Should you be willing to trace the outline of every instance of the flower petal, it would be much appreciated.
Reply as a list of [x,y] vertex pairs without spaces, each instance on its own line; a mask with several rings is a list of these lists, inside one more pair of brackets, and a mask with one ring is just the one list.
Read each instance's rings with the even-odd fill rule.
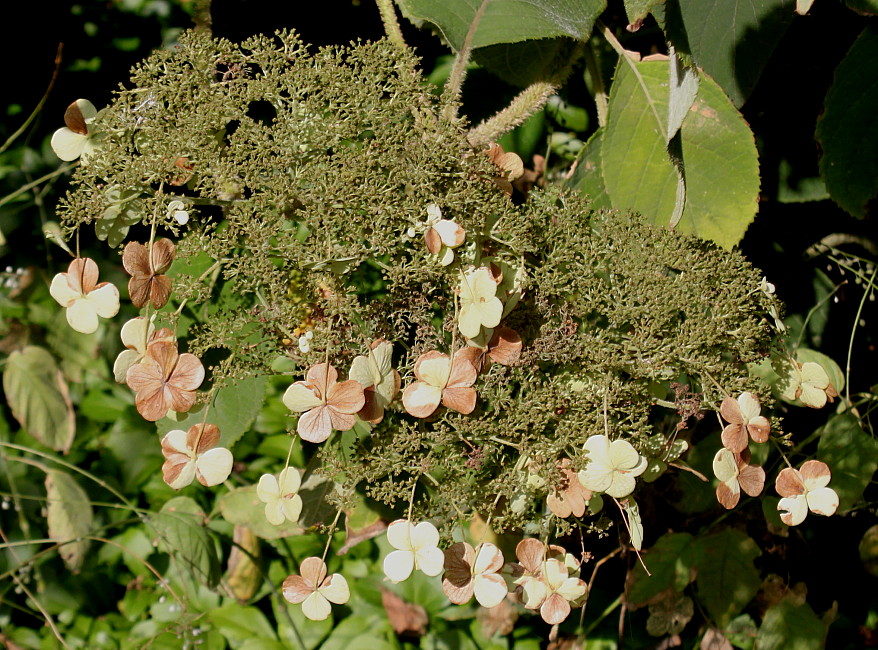
[[414,373],[417,378],[423,382],[439,388],[443,388],[447,385],[452,369],[451,359],[445,354],[434,350],[421,355],[417,360],[414,367]]
[[233,456],[227,448],[217,447],[209,450],[200,455],[195,462],[196,476],[201,484],[210,487],[223,483],[230,475],[233,465]]
[[257,484],[256,493],[260,501],[269,504],[273,503],[280,498],[280,488],[277,480],[273,474],[263,474]]
[[443,393],[441,388],[429,384],[422,381],[416,381],[409,385],[403,392],[402,400],[405,410],[414,417],[425,418],[431,415],[439,405],[442,399]]
[[497,546],[491,543],[486,542],[479,545],[475,550],[475,557],[472,572],[477,575],[486,573],[497,572],[502,569],[504,562],[503,554]]
[[483,607],[490,608],[497,606],[504,600],[508,592],[505,580],[500,576],[495,573],[488,573],[490,574],[478,575],[473,579],[473,591],[477,600]]
[[205,371],[202,363],[196,356],[189,353],[182,353],[178,358],[172,374],[168,379],[168,384],[180,391],[195,391],[203,382],[205,375]]
[[553,593],[546,598],[540,609],[541,616],[545,622],[551,625],[557,625],[564,621],[569,615],[571,611],[570,603],[564,597],[557,593]]
[[722,401],[720,408],[720,414],[725,420],[731,424],[740,424],[744,422],[743,416],[741,410],[741,405],[739,401],[727,395]]
[[169,459],[163,464],[162,468],[163,480],[173,489],[178,490],[191,484],[196,474],[195,459],[187,458],[185,462],[175,462],[175,459]]
[[281,506],[284,518],[289,521],[295,523],[297,522],[301,514],[303,506],[303,500],[297,493],[293,496],[288,498],[281,498],[278,502]]
[[716,489],[716,496],[719,503],[726,509],[733,509],[739,501],[740,497],[740,486],[737,478],[730,478],[729,480],[719,483]]
[[289,602],[293,604],[297,604],[301,603],[310,595],[314,592],[314,585],[300,575],[291,575],[286,578],[282,586],[282,593],[284,598]]
[[293,384],[287,388],[282,398],[283,403],[293,412],[302,412],[307,411],[323,404],[322,400],[316,395],[314,391],[303,382],[300,381]]
[[738,465],[732,452],[726,448],[721,448],[715,455],[712,465],[714,475],[722,482],[725,482],[738,476]]
[[319,621],[327,619],[331,612],[331,607],[326,597],[317,591],[309,595],[302,603],[302,610],[304,615],[309,619],[315,621]]
[[301,562],[300,567],[300,574],[303,578],[311,583],[315,589],[322,583],[326,576],[327,570],[325,563],[320,558],[311,556]]
[[277,483],[278,483],[279,496],[284,496],[297,493],[301,485],[301,477],[298,470],[293,467],[288,467],[280,472]]
[[50,295],[63,307],[70,307],[77,299],[81,299],[83,296],[81,292],[70,286],[67,273],[59,273],[54,276],[50,286]]
[[335,573],[328,576],[322,583],[318,591],[329,601],[336,604],[344,604],[349,600],[350,596],[349,586],[343,575]]
[[297,426],[297,431],[302,439],[310,442],[317,443],[325,441],[330,435],[332,431],[332,424],[329,410],[325,405],[321,405],[303,414],[299,419]]
[[411,534],[412,524],[406,519],[398,519],[388,525],[386,533],[388,542],[396,549],[409,551],[414,549],[411,540]]
[[419,549],[415,554],[415,561],[416,567],[428,576],[436,576],[443,572],[444,564],[444,553],[436,545]]
[[384,574],[394,583],[398,583],[404,581],[410,577],[415,565],[415,556],[412,551],[404,550],[394,550],[385,557],[383,564]]
[[806,499],[808,504],[808,508],[814,513],[826,516],[832,516],[836,511],[839,504],[839,498],[837,494],[833,489],[826,487],[822,487],[809,491],[806,495]]
[[93,333],[97,330],[99,322],[95,306],[84,298],[81,298],[74,301],[72,305],[67,308],[66,315],[68,323],[74,330],[85,334],[89,334]]
[[410,527],[409,533],[411,542],[411,547],[416,550],[437,546],[440,538],[438,531],[432,523],[425,521],[414,526]]
[[114,363],[113,369],[114,379],[119,383],[125,383],[128,369],[143,358],[139,352],[131,349],[125,349],[117,357]]
[[75,160],[81,156],[88,140],[88,136],[76,133],[68,128],[63,127],[55,131],[51,139],[51,148],[62,161],[69,162]]
[[470,387],[458,387],[454,388],[447,388],[442,391],[441,403],[448,408],[463,414],[469,414],[474,410],[477,399],[477,394],[474,388]]
[[747,431],[743,425],[739,423],[733,423],[726,426],[723,430],[721,437],[723,447],[733,453],[740,453],[747,448],[748,442],[748,436]]
[[781,470],[776,479],[775,488],[779,495],[783,497],[792,497],[804,494],[805,488],[801,475],[797,470],[788,467]]
[[781,513],[780,517],[783,523],[789,526],[794,526],[803,522],[807,515],[808,509],[808,505],[807,500],[804,495],[797,495],[799,496],[787,497],[780,499],[777,508]]
[[742,490],[747,494],[754,497],[759,495],[763,491],[765,480],[765,473],[763,468],[755,465],[744,465],[740,470],[738,478],[738,482]]
[[809,460],[802,464],[799,471],[805,489],[809,491],[824,487],[828,484],[831,478],[831,473],[827,464],[821,461],[813,460]]
[[348,380],[343,382],[333,384],[328,391],[326,401],[332,408],[341,413],[351,415],[356,413],[364,406],[364,393],[362,385],[358,381],[352,380]]

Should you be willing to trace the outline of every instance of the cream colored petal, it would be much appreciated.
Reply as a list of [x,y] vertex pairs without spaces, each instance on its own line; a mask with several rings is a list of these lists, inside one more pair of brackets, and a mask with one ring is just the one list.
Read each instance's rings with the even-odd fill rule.
[[297,424],[297,432],[303,440],[315,443],[319,443],[324,441],[328,438],[332,431],[332,424],[329,409],[324,405],[315,408],[301,415]]
[[479,545],[475,550],[475,559],[473,569],[473,574],[477,575],[492,572],[498,572],[502,568],[504,561],[503,554],[497,546],[491,543],[486,542]]
[[233,456],[229,450],[225,448],[219,447],[211,449],[200,455],[196,461],[196,476],[201,484],[210,487],[217,485],[225,481],[230,475],[233,465]]
[[281,496],[297,493],[301,485],[301,477],[297,469],[293,467],[287,467],[279,473],[278,482],[279,490],[278,494]]
[[442,219],[435,223],[433,227],[438,234],[443,245],[449,248],[454,248],[461,245],[465,238],[465,233],[464,229],[452,220]]
[[302,601],[302,610],[304,615],[309,619],[315,621],[321,621],[327,619],[331,612],[331,607],[326,597],[318,592],[313,592]]
[[761,407],[758,398],[752,393],[745,391],[737,399],[743,423],[748,423],[760,415]]
[[589,436],[584,445],[585,450],[589,452],[589,461],[599,461],[608,465],[610,464],[610,442],[607,436],[599,434]]
[[437,546],[439,542],[439,532],[432,523],[424,521],[410,528],[411,547],[416,550]]
[[555,593],[551,593],[546,599],[540,608],[541,616],[546,623],[553,625],[561,624],[569,615],[571,610],[570,604],[562,595]]
[[120,305],[119,293],[117,288],[113,284],[105,283],[103,285],[95,289],[88,294],[85,299],[92,304],[97,314],[104,318],[111,318],[118,313]]
[[435,544],[434,546],[421,548],[415,553],[415,564],[418,569],[428,576],[436,576],[443,572],[444,564],[444,554]]
[[466,280],[476,301],[486,301],[496,296],[497,284],[489,269],[484,266],[466,274]]
[[63,307],[68,307],[72,305],[74,301],[83,297],[81,293],[75,290],[70,286],[67,273],[59,273],[54,276],[50,286],[50,295]]
[[83,298],[74,301],[71,306],[67,308],[66,317],[69,324],[73,329],[81,333],[88,334],[94,333],[97,330],[99,321],[94,305]]
[[297,494],[289,498],[281,498],[278,502],[281,506],[284,517],[291,522],[297,522],[300,516],[303,506],[302,498]]
[[813,362],[806,362],[801,366],[802,383],[811,385],[813,387],[822,390],[828,387],[830,382],[828,374],[820,364]]
[[799,475],[801,476],[804,487],[808,491],[827,486],[831,478],[831,473],[828,465],[821,461],[813,460],[808,460],[799,469]]
[[282,586],[282,595],[287,601],[293,604],[298,604],[303,602],[308,596],[314,592],[314,585],[303,577],[298,575],[291,575],[286,578]]
[[582,597],[587,592],[587,587],[584,581],[578,578],[572,577],[568,577],[556,591],[560,595],[569,601],[575,601]]
[[127,349],[121,352],[117,357],[114,363],[113,371],[115,381],[124,385],[128,369],[140,361],[144,357],[138,351]]
[[528,609],[536,609],[540,607],[548,596],[549,592],[547,586],[539,579],[532,576],[524,576],[521,585],[521,594],[524,607]]
[[580,471],[577,476],[580,483],[583,487],[594,492],[604,492],[611,486],[615,472],[613,468],[598,461],[590,460],[586,468]]
[[399,583],[409,578],[415,566],[415,556],[412,551],[404,550],[394,550],[385,557],[383,564],[384,574],[394,583]]
[[839,498],[837,494],[833,489],[826,487],[821,487],[808,492],[805,496],[808,504],[808,508],[814,513],[826,516],[832,516],[836,511],[839,504]]
[[187,432],[180,430],[170,430],[163,438],[161,442],[162,451],[165,455],[176,452],[192,457],[192,453],[187,444]]
[[283,508],[283,501],[280,499],[274,499],[273,501],[266,503],[264,511],[267,521],[274,526],[279,526],[283,524],[285,520],[285,516]]
[[311,367],[306,374],[306,381],[316,388],[320,395],[325,395],[329,388],[337,381],[338,373],[336,369],[331,365],[324,363],[319,363]]
[[617,472],[613,472],[611,484],[605,491],[606,494],[617,499],[630,495],[634,490],[636,483],[633,476]]
[[473,585],[473,589],[476,599],[483,607],[490,608],[497,606],[504,600],[508,592],[505,580],[500,576],[494,573],[489,574],[478,575],[474,578]]
[[451,371],[452,366],[450,356],[436,351],[432,351],[420,356],[415,365],[414,371],[417,378],[423,382],[435,387],[444,388],[447,384]]
[[440,404],[442,397],[442,389],[438,387],[430,385],[422,381],[418,381],[407,386],[403,393],[402,400],[405,410],[414,417],[425,418],[432,414]]
[[263,474],[257,484],[256,493],[260,501],[269,504],[276,502],[280,497],[280,488],[277,480],[273,474]]
[[155,329],[153,323],[149,320],[143,317],[137,317],[127,321],[121,328],[120,335],[123,345],[130,350],[135,350],[144,355],[146,351],[146,343],[150,335],[154,333]]
[[722,482],[725,482],[738,476],[738,466],[733,454],[727,448],[721,448],[715,455],[713,462],[713,471],[716,477]]
[[329,575],[320,586],[319,591],[329,601],[336,604],[345,604],[350,599],[350,592],[348,584],[343,575],[337,573]]
[[438,252],[438,263],[442,266],[449,266],[454,260],[455,255],[454,250],[445,246],[441,246]]
[[470,302],[466,304],[462,304],[459,314],[458,321],[459,332],[468,338],[474,338],[478,336],[482,325],[482,315],[475,303]]
[[88,135],[75,133],[65,126],[55,131],[51,139],[51,146],[56,155],[63,161],[69,162],[78,159],[82,153],[88,140]]
[[614,468],[628,470],[638,467],[641,461],[641,456],[633,447],[630,443],[624,440],[615,440],[610,445],[609,451],[610,463]]
[[315,394],[313,390],[307,387],[304,382],[296,382],[287,388],[282,398],[284,405],[293,412],[302,412],[307,411],[323,404],[322,400]]
[[780,517],[783,523],[790,526],[794,526],[803,522],[807,515],[808,509],[808,503],[804,494],[799,496],[780,498],[777,508],[781,513]]
[[801,387],[801,393],[798,398],[803,404],[812,408],[822,408],[827,403],[827,397],[824,390],[807,383],[803,383]]
[[387,539],[391,546],[397,549],[409,551],[413,550],[411,535],[412,524],[406,519],[397,519],[388,526],[386,533]]
[[367,356],[356,356],[352,362],[349,373],[350,379],[357,381],[363,389],[375,385],[376,381],[372,369],[372,364]]

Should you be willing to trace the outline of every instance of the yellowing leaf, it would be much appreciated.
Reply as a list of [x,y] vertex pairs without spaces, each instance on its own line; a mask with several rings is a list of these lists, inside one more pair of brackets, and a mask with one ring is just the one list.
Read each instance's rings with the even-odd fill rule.
[[47,515],[49,538],[60,544],[59,552],[66,566],[73,572],[79,572],[90,544],[88,540],[78,539],[90,533],[93,521],[93,510],[87,494],[69,474],[56,470],[49,470],[45,482],[47,494]]

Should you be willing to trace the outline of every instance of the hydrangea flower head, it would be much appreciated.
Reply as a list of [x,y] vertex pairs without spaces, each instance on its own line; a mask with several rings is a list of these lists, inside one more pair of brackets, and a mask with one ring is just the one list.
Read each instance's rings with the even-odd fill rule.
[[61,306],[66,308],[67,321],[74,330],[86,334],[94,333],[98,327],[98,317],[111,318],[117,314],[120,306],[118,289],[109,282],[98,283],[98,268],[95,262],[89,258],[76,258],[70,264],[67,271],[55,275],[50,286],[50,294]]
[[648,460],[637,452],[629,442],[622,440],[610,441],[606,435],[598,434],[589,437],[584,446],[589,453],[588,462],[585,468],[579,472],[578,476],[582,486],[594,492],[601,492],[618,499],[631,494],[635,486],[635,477],[640,476],[647,468]]
[[147,346],[146,354],[142,362],[129,367],[126,376],[126,382],[131,389],[135,391],[135,405],[141,416],[150,421],[156,421],[166,415],[168,411],[186,412],[193,406],[196,396],[195,392],[204,380],[205,372],[201,361],[191,353],[178,354],[176,343],[161,341]]
[[454,249],[460,246],[465,238],[465,230],[452,220],[443,219],[439,208],[435,203],[427,206],[427,223],[428,227],[425,233],[425,244],[430,253],[438,256],[439,265],[448,266],[454,259]]
[[466,350],[456,352],[453,360],[446,354],[433,350],[420,356],[413,367],[417,380],[407,386],[403,393],[402,400],[406,411],[415,417],[422,418],[429,417],[438,407],[440,403],[451,409],[464,414],[469,414],[474,410],[477,396],[476,391],[472,387],[479,374],[467,356]]
[[316,443],[325,441],[333,430],[344,431],[350,430],[356,422],[356,413],[362,409],[365,402],[363,387],[356,380],[338,381],[338,374],[334,367],[324,362],[313,366],[308,370],[305,380],[296,382],[287,389],[282,399],[283,403],[292,411],[302,413],[297,424],[297,432],[303,440]]
[[741,489],[750,496],[758,496],[763,490],[765,479],[765,472],[761,467],[749,464],[750,455],[747,449],[738,454],[733,453],[726,448],[721,448],[716,454],[713,460],[713,472],[720,482],[716,490],[716,495],[719,502],[725,509],[731,509],[736,506],[740,498]]

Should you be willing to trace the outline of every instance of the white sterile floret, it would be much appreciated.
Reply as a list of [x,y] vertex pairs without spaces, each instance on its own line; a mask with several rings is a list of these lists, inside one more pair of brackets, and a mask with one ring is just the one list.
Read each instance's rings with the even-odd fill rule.
[[610,441],[606,435],[593,435],[585,442],[585,448],[589,453],[587,466],[577,474],[582,486],[595,492],[601,492],[615,498],[622,498],[632,493],[635,486],[635,478],[646,470],[649,461],[637,452],[629,442],[622,440]]
[[416,568],[430,576],[436,576],[443,571],[444,553],[438,548],[439,536],[437,529],[430,522],[421,522],[415,526],[405,519],[399,519],[389,525],[387,531],[388,542],[396,549],[387,555],[383,563],[384,573],[392,582],[396,583],[406,580]]
[[257,497],[265,504],[265,512],[266,518],[273,526],[279,526],[287,520],[294,523],[298,521],[303,505],[302,499],[298,492],[301,485],[301,480],[298,470],[292,467],[288,467],[281,471],[277,478],[271,474],[262,475],[257,486]]
[[98,139],[91,126],[97,115],[97,110],[90,101],[83,99],[78,99],[69,106],[65,113],[64,119],[67,126],[58,129],[53,135],[51,141],[51,148],[61,160],[69,162],[82,157],[82,163],[86,163],[86,158],[98,148],[97,143]]
[[482,327],[493,328],[499,325],[503,311],[503,304],[496,295],[497,289],[497,284],[489,269],[485,267],[469,269],[463,273],[460,286],[460,310],[458,327],[461,333],[468,338],[472,339],[478,336]]

